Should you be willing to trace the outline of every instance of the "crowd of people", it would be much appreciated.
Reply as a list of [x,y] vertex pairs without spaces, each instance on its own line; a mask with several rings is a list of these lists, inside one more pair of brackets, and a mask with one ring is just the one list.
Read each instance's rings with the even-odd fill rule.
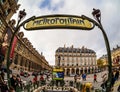
[[[3,71],[1,71],[0,76],[0,92],[16,92],[16,90],[17,90],[21,89],[19,90],[23,89],[24,85],[25,86],[22,79],[21,80],[21,76],[18,74],[12,74],[10,78],[10,87],[8,87],[7,81],[5,81],[4,77],[5,79],[5,72]],[[36,84],[41,81],[42,82],[49,79],[49,76],[45,75],[46,74],[43,74],[39,75],[35,75],[31,78],[34,78],[29,81],[33,84]],[[20,90],[19,92],[21,92]]]
[[[119,76],[119,70],[114,70],[116,71],[112,71],[111,86],[111,90],[115,89],[114,88],[114,85],[117,80],[118,82]],[[105,73],[102,77],[103,81],[102,79],[103,84],[102,82],[101,86],[104,91],[105,89],[106,91],[107,85],[107,83],[108,75]],[[119,86],[118,88],[118,92],[120,92]]]
[[17,88],[17,87],[21,87],[22,89],[22,82],[20,76],[20,75],[16,74],[18,75],[12,74],[12,76],[10,79],[10,83],[11,85],[12,86],[8,87],[7,82],[4,80],[5,74],[3,70],[0,74],[0,88],[1,92],[15,92]]
[[[0,76],[0,92],[16,92],[16,91],[18,87],[22,89],[23,85],[24,87],[23,82],[20,75],[18,74],[12,74],[11,79],[10,77],[10,82],[11,86],[9,88],[7,84],[7,83],[4,78],[5,74],[5,72],[3,71],[1,71]],[[32,84],[33,83],[37,83],[38,81],[42,81],[40,82],[51,79],[48,77],[50,76],[44,75],[43,74],[38,77],[38,75],[34,75],[33,79],[31,79]],[[118,81],[119,77],[119,71],[117,70],[112,72],[111,89],[112,88],[113,88],[116,81]],[[84,73],[80,75],[75,75],[74,77],[74,81],[75,83],[79,82],[82,83],[82,81],[86,81],[87,76],[88,75]],[[101,87],[104,89],[106,89],[107,85],[108,74],[106,73],[105,72],[102,76],[102,82]],[[97,79],[97,74],[95,74],[97,73],[93,74],[93,80],[94,84],[96,82],[98,82]],[[118,91],[119,92],[120,92],[120,86],[119,84]]]
[[[115,82],[118,81],[119,77],[119,70],[114,70],[116,71],[112,71],[112,75],[111,78],[112,76],[111,81],[111,90],[113,90]],[[82,81],[86,81],[87,74],[84,73],[80,75],[75,75],[74,77],[74,81],[75,83],[80,82],[82,83]],[[105,72],[102,76],[102,82],[101,86],[103,90],[106,90],[107,86],[108,74],[106,73]],[[93,83],[97,83],[98,82],[97,73],[94,73],[93,76]],[[118,92],[120,92],[120,86],[119,84],[117,91],[118,89]]]

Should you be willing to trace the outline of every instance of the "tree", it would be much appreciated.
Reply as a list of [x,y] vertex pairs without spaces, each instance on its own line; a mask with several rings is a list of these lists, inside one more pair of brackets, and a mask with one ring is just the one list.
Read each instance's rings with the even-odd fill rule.
[[97,62],[98,67],[100,68],[104,67],[104,61],[102,59],[98,59]]

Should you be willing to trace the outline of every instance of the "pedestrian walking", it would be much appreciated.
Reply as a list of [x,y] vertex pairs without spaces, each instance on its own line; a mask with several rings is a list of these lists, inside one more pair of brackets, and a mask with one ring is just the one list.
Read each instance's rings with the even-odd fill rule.
[[77,75],[75,75],[74,77],[74,81],[76,84],[77,80]]
[[97,76],[95,72],[94,77],[94,83],[97,82]]
[[22,81],[19,74],[17,74],[16,79],[17,85],[16,83],[17,89],[18,91],[19,89],[19,92],[21,91],[23,87],[22,82]]
[[8,91],[8,87],[6,82],[4,81],[4,77],[5,75],[3,71],[2,71],[0,75],[0,92],[7,92]]
[[115,89],[114,88],[114,83],[115,85],[116,78],[113,73],[112,71],[112,75],[111,86],[111,90]]
[[86,88],[86,92],[91,92],[92,87],[92,83],[88,82],[85,84]]
[[36,74],[33,79],[33,83],[36,84],[37,84],[38,79]]
[[40,81],[43,81],[44,79],[43,75],[40,76]]
[[120,71],[116,70],[115,77],[116,80],[118,80],[119,76],[119,72]]
[[86,74],[84,72],[82,75],[82,78],[85,82],[86,80]]
[[12,76],[10,79],[11,85],[14,89],[16,92],[17,83],[17,79],[15,75],[13,73]]

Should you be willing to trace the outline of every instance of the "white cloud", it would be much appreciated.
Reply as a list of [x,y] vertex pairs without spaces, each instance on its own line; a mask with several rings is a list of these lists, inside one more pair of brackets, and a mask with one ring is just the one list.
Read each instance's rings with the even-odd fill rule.
[[[50,0],[51,2],[50,1],[51,6],[57,8],[57,10],[51,9],[47,8],[49,7],[40,8],[40,4],[45,0],[19,0],[18,4],[19,2],[21,5],[20,10],[22,9],[26,9],[27,14],[26,19],[34,15],[37,16],[53,14],[65,14],[76,15],[80,16],[83,14],[92,18],[92,14],[91,13],[93,8],[98,8],[101,10],[102,18],[102,23],[108,36],[110,42],[111,48],[115,47],[116,43],[120,45],[120,40],[119,42],[120,36],[119,37],[120,31],[120,27],[119,25],[120,21],[119,16],[120,18],[120,12],[118,12],[120,7],[119,6],[119,0],[114,1],[110,0],[86,0]],[[59,47],[63,47],[65,43],[67,47],[74,45],[74,47],[79,48],[77,47],[82,47],[83,45],[88,48],[95,50],[95,53],[96,51],[98,57],[103,56],[101,55],[106,54],[106,49],[104,39],[101,32],[99,28],[95,27],[96,28],[92,30],[87,32],[83,30],[81,31],[82,30],[60,29],[39,30],[29,31],[30,32],[26,31],[22,28],[22,32],[23,30],[26,38],[27,36],[28,38],[33,45],[40,53],[43,52],[43,54],[49,63],[53,65],[55,62],[55,50]],[[12,18],[16,18],[17,20],[17,15],[16,15]]]

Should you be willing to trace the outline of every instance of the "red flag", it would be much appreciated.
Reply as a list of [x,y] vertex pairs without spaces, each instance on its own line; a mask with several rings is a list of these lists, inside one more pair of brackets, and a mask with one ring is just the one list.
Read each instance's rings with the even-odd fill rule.
[[17,42],[17,37],[15,35],[12,45],[12,50],[11,48],[10,58],[13,58],[14,52],[15,47]]

